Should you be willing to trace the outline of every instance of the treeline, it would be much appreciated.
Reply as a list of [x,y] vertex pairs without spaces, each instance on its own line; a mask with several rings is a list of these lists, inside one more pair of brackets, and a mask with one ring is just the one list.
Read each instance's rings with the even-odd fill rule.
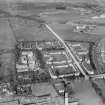
[[42,52],[40,50],[36,49],[35,52],[36,57],[38,62],[39,62],[39,66],[41,69],[45,69],[46,64],[44,60]]

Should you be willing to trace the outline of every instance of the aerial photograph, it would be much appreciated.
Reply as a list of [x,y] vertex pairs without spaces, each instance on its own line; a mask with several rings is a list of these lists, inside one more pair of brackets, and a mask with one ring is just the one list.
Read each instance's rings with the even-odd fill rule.
[[105,105],[105,0],[0,0],[0,105]]

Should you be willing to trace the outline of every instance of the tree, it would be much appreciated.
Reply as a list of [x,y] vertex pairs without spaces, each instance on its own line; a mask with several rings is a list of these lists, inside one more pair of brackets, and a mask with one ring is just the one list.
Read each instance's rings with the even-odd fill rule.
[[40,65],[39,64],[40,68],[44,69],[45,67],[45,62],[43,58],[43,55],[40,50],[36,49],[35,53],[36,51],[35,55],[36,53],[36,57]]

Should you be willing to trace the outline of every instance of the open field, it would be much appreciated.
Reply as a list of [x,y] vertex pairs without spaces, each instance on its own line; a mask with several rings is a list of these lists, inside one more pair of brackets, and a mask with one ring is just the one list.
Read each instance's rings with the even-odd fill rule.
[[83,105],[104,105],[102,102],[102,101],[99,96],[98,96],[94,90],[91,86],[91,83],[88,81],[81,81],[79,82],[78,80],[74,82],[73,87],[75,93],[75,97],[81,98],[80,99],[80,103]]
[[[9,28],[9,24],[8,21],[4,19],[0,19],[0,49],[11,49],[15,48],[16,41],[10,27]],[[14,71],[14,65],[13,67],[14,63],[14,59],[13,61],[14,57],[13,59],[14,54],[12,53],[7,53],[9,54],[4,54],[0,55],[1,60],[0,58],[1,66],[0,73],[0,77],[7,76],[11,74],[9,73]]]

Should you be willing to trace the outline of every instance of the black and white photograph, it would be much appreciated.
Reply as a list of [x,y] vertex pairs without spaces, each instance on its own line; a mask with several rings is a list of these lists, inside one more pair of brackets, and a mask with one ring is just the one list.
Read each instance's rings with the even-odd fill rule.
[[0,105],[105,105],[105,0],[0,0]]

